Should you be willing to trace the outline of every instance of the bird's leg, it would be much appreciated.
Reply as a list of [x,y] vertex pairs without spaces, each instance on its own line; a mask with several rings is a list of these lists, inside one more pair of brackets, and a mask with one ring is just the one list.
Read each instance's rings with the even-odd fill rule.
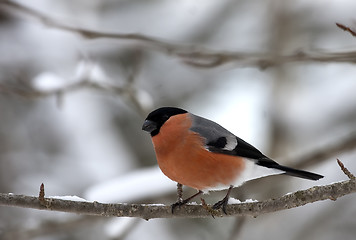
[[225,197],[221,200],[214,204],[212,208],[215,209],[223,208],[222,209],[223,211],[227,216],[226,207],[228,203],[229,197],[233,187],[231,184],[230,186]]
[[173,213],[175,208],[179,206],[185,205],[186,204],[191,200],[197,196],[203,193],[200,189],[197,193],[196,193],[186,199],[183,200],[182,196],[183,194],[182,184],[178,183],[177,184],[177,202],[173,203],[171,207],[172,213]]
[[177,202],[183,202],[183,185],[179,183],[177,183]]

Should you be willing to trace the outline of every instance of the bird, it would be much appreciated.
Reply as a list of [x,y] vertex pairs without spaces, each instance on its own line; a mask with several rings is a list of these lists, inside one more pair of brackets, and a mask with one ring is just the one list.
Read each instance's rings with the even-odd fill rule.
[[221,208],[226,215],[226,208],[232,188],[237,187],[250,180],[270,175],[281,174],[312,180],[318,180],[324,177],[318,174],[281,165],[265,155],[255,147],[235,135],[217,123],[208,119],[193,114],[183,109],[175,107],[161,107],[148,114],[141,128],[150,134],[154,148],[159,167],[163,173],[170,179],[176,182],[178,188],[184,185],[198,190],[197,193],[183,200],[181,196],[178,196],[178,201],[172,205],[172,214],[175,207],[183,205],[187,203],[200,194],[212,191],[228,189],[226,196],[221,200],[214,204],[212,208],[217,209]]

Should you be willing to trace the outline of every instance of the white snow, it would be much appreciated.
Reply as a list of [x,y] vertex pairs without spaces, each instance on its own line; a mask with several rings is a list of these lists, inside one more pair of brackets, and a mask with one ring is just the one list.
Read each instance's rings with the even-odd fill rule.
[[73,195],[70,195],[66,196],[50,196],[47,198],[52,198],[56,199],[65,200],[76,201],[83,202],[87,202],[87,200],[83,198]]
[[65,87],[69,84],[68,80],[65,79],[59,76],[52,72],[42,72],[34,78],[32,82],[32,86],[37,90],[45,92],[49,91],[53,91],[61,89]]
[[242,201],[238,199],[233,198],[229,198],[228,204],[236,204],[247,203],[251,203],[258,202],[258,200],[251,199],[247,199],[244,201]]

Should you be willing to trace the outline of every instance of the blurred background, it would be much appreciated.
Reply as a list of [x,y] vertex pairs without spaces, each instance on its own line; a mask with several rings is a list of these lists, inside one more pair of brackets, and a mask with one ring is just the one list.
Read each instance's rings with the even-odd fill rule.
[[[72,1],[39,0],[35,1],[0,2],[0,192],[38,196],[40,183],[45,183],[46,196],[60,196],[75,195],[91,201],[109,202],[158,203],[171,204],[176,200],[175,185],[158,170],[150,137],[140,129],[147,113],[160,106],[178,106],[215,121],[258,148],[267,155],[285,165],[297,166],[326,176],[317,182],[283,176],[275,176],[251,181],[233,191],[233,198],[263,200],[316,185],[323,185],[347,179],[336,164],[336,158],[341,159],[351,172],[356,173],[356,143],[347,141],[356,131],[356,70],[352,57],[338,58],[338,53],[353,56],[356,46],[356,38],[336,27],[336,21],[356,29],[355,15],[356,2],[351,0],[334,1],[232,0],[183,0],[179,1],[159,0],[110,0]],[[355,195],[349,195],[334,201],[324,201],[289,210],[263,215],[256,218],[160,219],[152,220],[94,217],[0,206],[0,239],[262,239],[355,239],[356,214]],[[123,34],[136,33],[154,39],[138,40],[136,34],[130,39],[99,37],[106,32]],[[214,203],[225,195],[224,191],[203,196],[208,203]],[[100,33],[82,36],[79,28],[95,30]],[[322,155],[336,144],[342,145],[338,151]],[[317,160],[307,158],[314,153],[320,154]],[[195,192],[191,189],[185,188],[185,196]],[[74,27],[65,31],[62,26]]]

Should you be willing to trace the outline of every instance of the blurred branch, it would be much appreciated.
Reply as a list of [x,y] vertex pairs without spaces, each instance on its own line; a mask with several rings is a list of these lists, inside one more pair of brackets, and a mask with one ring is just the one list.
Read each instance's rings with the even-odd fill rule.
[[[131,87],[123,86],[118,86],[114,84],[108,83],[102,83],[87,80],[83,78],[83,80],[71,83],[59,89],[42,91],[38,90],[28,87],[28,88],[16,86],[9,86],[6,84],[0,84],[0,94],[16,95],[27,98],[39,98],[52,96],[56,96],[60,99],[63,95],[63,94],[78,90],[87,88],[88,89],[92,89],[114,94],[117,95],[127,95],[131,96],[133,94],[133,90]],[[135,105],[138,110],[141,113],[145,112],[137,102],[138,101],[134,101]]]
[[336,26],[343,30],[348,32],[354,37],[356,37],[356,32],[351,29],[348,27],[342,24],[338,23],[336,23]]
[[[134,41],[143,43],[155,50],[179,57],[185,63],[194,67],[209,68],[217,67],[229,63],[245,66],[255,66],[264,69],[270,67],[287,63],[307,61],[316,62],[323,62],[356,63],[356,51],[336,52],[331,52],[319,50],[309,51],[296,51],[293,53],[285,55],[278,55],[270,53],[252,53],[225,51],[216,51],[192,45],[186,45],[175,43],[169,41],[141,34],[133,33],[115,33],[96,31],[78,27],[74,27],[56,20],[38,11],[15,2],[7,0],[0,0],[0,4],[31,16],[37,19],[47,26],[65,31],[74,33],[88,39],[109,38],[113,39]],[[345,27],[344,30],[350,29]],[[338,26],[344,26],[339,24]]]
[[[35,239],[50,235],[65,233],[69,233],[76,230],[84,228],[94,228],[98,222],[102,223],[106,223],[111,220],[107,218],[101,218],[100,216],[76,215],[65,220],[65,221],[57,219],[58,218],[54,219],[42,221],[39,225],[31,226],[23,226],[23,225],[10,229],[3,229],[0,233],[0,240],[24,240]],[[134,219],[120,232],[118,232],[114,239],[125,239],[125,236],[135,229],[135,228],[139,222],[139,219]]]
[[356,148],[356,131],[353,131],[345,136],[337,139],[332,143],[327,144],[326,146],[322,146],[304,154],[299,156],[295,156],[292,158],[287,158],[285,162],[291,163],[290,166],[296,168],[305,168],[309,166],[314,165],[323,161],[325,161],[332,157],[336,154],[346,152]]
[[0,94],[14,95],[32,99],[37,98],[49,97],[54,96],[57,98],[57,104],[61,106],[63,95],[71,92],[80,90],[85,89],[90,89],[99,91],[115,95],[118,95],[122,97],[134,106],[137,112],[144,116],[147,114],[147,110],[145,106],[143,106],[142,102],[139,98],[138,93],[139,90],[134,87],[134,81],[131,79],[128,80],[126,84],[118,85],[113,83],[109,81],[96,81],[91,79],[90,68],[90,64],[88,64],[87,69],[83,72],[82,76],[77,77],[76,79],[60,87],[56,88],[52,90],[39,90],[25,84],[23,84],[20,80],[18,84],[13,82],[9,83],[0,83]]
[[123,34],[119,33],[113,33],[103,32],[76,27],[71,26],[60,22],[38,11],[23,5],[19,3],[7,0],[0,0],[0,4],[7,6],[20,12],[24,13],[33,17],[37,19],[47,26],[55,28],[61,30],[78,34],[85,38],[89,39],[106,38],[141,41],[146,43],[150,43],[154,46],[167,50],[171,48],[175,48],[175,45],[167,43],[156,38],[134,33]]
[[[203,205],[186,205],[176,209],[172,215],[171,206],[152,204],[105,204],[97,202],[82,202],[49,198],[44,198],[44,204],[42,197],[34,197],[21,195],[5,194],[0,194],[0,205],[20,207],[64,212],[68,212],[80,214],[104,216],[109,217],[136,217],[145,219],[160,218],[173,218],[177,217],[194,218],[202,218],[211,217],[211,212],[206,210]],[[267,213],[298,207],[311,203],[328,199],[335,200],[340,197],[356,192],[356,180],[350,177],[350,180],[322,186],[317,186],[285,195],[279,198],[250,203],[232,204],[227,206],[227,210],[228,216],[256,216]],[[224,216],[221,211],[217,211],[219,218]],[[341,169],[346,173],[344,165]]]
[[235,222],[232,228],[231,233],[229,237],[229,240],[234,240],[239,239],[239,235],[240,235],[242,231],[244,226],[245,226],[247,221],[247,217],[246,216],[242,216],[242,217],[237,218],[236,217]]
[[66,221],[58,221],[58,219],[42,221],[40,225],[35,227],[31,226],[20,226],[13,229],[3,229],[0,233],[0,239],[5,240],[14,240],[12,239],[21,240],[25,240],[38,238],[43,237],[46,235],[55,234],[59,234],[65,232],[67,233],[71,231],[76,230],[79,228],[88,227],[92,227],[100,218],[96,216],[88,216],[84,217],[77,217],[69,219],[66,219]]
[[339,62],[356,63],[356,51],[339,52],[313,51],[302,51],[300,50],[288,55],[277,55],[270,53],[254,53],[232,52],[227,52],[199,51],[183,53],[176,53],[188,64],[197,67],[202,67],[207,68],[216,67],[224,64],[231,63],[238,64],[244,66],[255,66],[264,69],[275,66],[295,62]]

